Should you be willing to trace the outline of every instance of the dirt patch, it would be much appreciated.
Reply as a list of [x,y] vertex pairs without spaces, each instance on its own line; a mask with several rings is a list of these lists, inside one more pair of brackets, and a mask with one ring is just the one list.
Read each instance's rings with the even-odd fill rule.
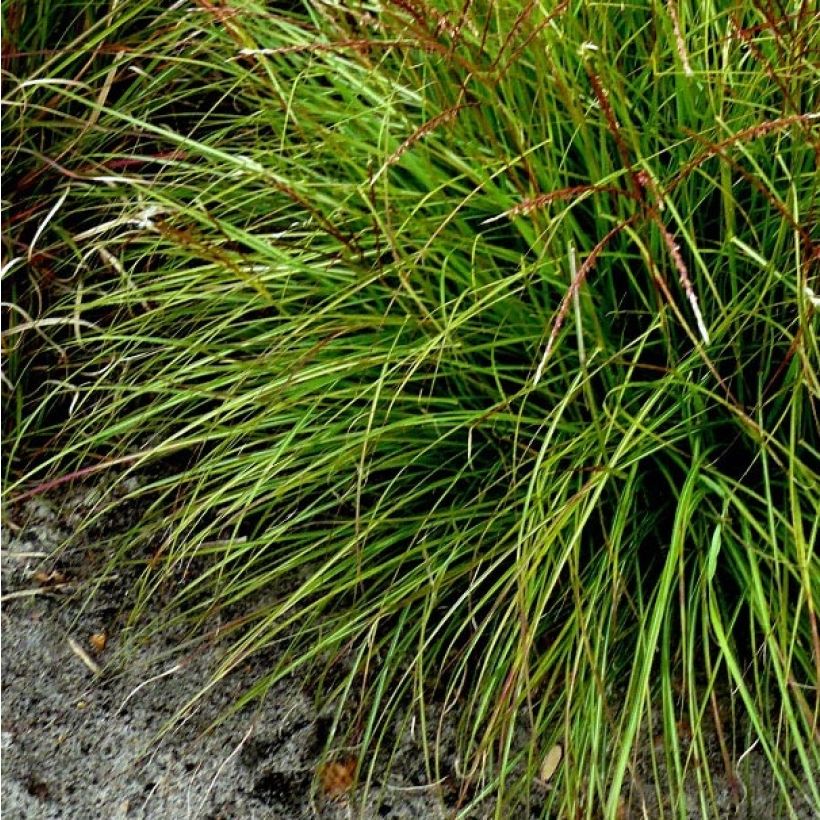
[[[203,708],[158,741],[160,734],[181,708],[199,691],[220,658],[218,648],[206,648],[172,659],[168,637],[143,649],[132,667],[113,676],[93,673],[92,665],[104,666],[106,655],[117,651],[112,626],[122,608],[116,596],[125,589],[108,588],[103,599],[82,612],[79,598],[70,597],[78,573],[69,554],[55,568],[43,560],[63,543],[72,519],[86,504],[78,497],[59,507],[44,500],[28,503],[20,516],[17,532],[7,526],[3,555],[3,591],[7,598],[2,610],[2,799],[4,816],[11,818],[297,818],[308,817],[341,818],[360,813],[375,818],[432,818],[446,815],[435,789],[419,786],[418,750],[410,743],[398,753],[409,755],[385,783],[361,803],[347,790],[342,771],[321,766],[328,715],[317,710],[300,680],[292,679],[278,683],[258,709],[246,709],[208,731],[210,721],[242,693],[242,680],[229,680],[205,699]],[[113,634],[102,653],[96,652],[105,633]]]
[[[260,706],[237,713],[211,729],[209,722],[238,698],[249,681],[235,677],[209,693],[200,708],[164,737],[161,733],[202,686],[220,658],[220,648],[205,646],[180,656],[171,635],[155,639],[114,675],[104,667],[117,648],[117,623],[127,608],[128,578],[108,586],[90,607],[84,607],[76,586],[88,573],[88,542],[77,544],[57,562],[48,559],[95,502],[94,487],[56,497],[28,501],[6,522],[2,561],[4,603],[2,611],[2,800],[4,816],[11,818],[293,818],[432,818],[456,816],[453,790],[445,784],[429,785],[418,740],[406,724],[397,725],[392,766],[364,796],[351,789],[351,760],[344,757],[322,762],[331,716],[316,706],[306,681],[293,678],[278,682]],[[707,799],[700,799],[696,776],[687,781],[688,817],[743,818],[761,820],[790,816],[805,820],[818,816],[796,788],[793,793],[795,815],[774,801],[775,790],[764,755],[755,747],[743,754],[736,783],[725,774],[716,738],[708,759],[716,789]],[[665,773],[663,753],[648,734],[637,754],[632,778],[624,792],[622,818],[661,817],[673,808],[663,804]],[[126,504],[115,517],[103,518],[101,528],[127,528],[134,513]],[[470,816],[489,816],[494,806],[486,805]],[[269,659],[258,658],[252,671],[261,672]],[[454,767],[452,750],[441,755],[447,766]],[[432,704],[429,725],[437,725],[437,706]],[[732,749],[736,761],[745,749]]]

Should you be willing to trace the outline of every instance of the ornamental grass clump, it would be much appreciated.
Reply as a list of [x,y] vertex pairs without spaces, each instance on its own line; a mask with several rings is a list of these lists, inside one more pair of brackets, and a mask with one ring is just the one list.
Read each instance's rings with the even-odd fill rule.
[[[538,790],[546,813],[564,817],[622,812],[640,737],[649,728],[664,740],[656,759],[668,774],[659,796],[676,816],[686,816],[686,783],[695,779],[698,798],[687,809],[709,815],[715,796],[706,735],[716,723],[727,776],[751,746],[765,755],[774,807],[787,812],[800,800],[820,807],[818,788],[818,457],[817,16],[805,3],[411,1],[286,3],[129,0],[76,6],[7,4],[5,21],[4,216],[6,498],[17,499],[94,476],[110,493],[135,473],[152,477],[124,495],[144,499],[137,526],[100,546],[110,570],[137,570],[128,627],[136,637],[170,624],[204,635],[218,610],[242,612],[219,632],[228,649],[215,681],[276,644],[281,662],[246,687],[251,700],[285,674],[334,669],[323,694],[354,709],[333,731],[358,753],[361,784],[376,776],[369,764],[399,717],[418,720],[432,780],[455,777],[463,806],[489,797],[500,816],[513,816]],[[433,701],[457,715],[458,772],[445,772],[426,707]],[[717,705],[731,699],[729,724]]]

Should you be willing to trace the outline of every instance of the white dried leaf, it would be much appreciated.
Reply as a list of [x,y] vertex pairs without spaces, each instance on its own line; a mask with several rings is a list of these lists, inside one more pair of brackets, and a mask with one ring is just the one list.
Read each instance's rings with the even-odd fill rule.
[[545,783],[549,781],[555,773],[563,757],[563,750],[561,744],[555,744],[545,756],[540,769],[540,780]]

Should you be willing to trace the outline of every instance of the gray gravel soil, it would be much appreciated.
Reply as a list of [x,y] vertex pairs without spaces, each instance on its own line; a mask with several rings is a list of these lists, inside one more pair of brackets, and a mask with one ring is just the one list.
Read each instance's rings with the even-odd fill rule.
[[[244,710],[208,731],[209,723],[242,693],[242,681],[234,679],[219,687],[181,727],[157,740],[164,727],[202,686],[219,658],[218,650],[206,648],[170,659],[169,646],[159,639],[136,659],[134,668],[112,675],[95,675],[87,662],[101,666],[117,650],[113,623],[122,609],[118,601],[101,602],[81,612],[81,597],[70,595],[83,570],[64,555],[55,584],[47,580],[54,564],[46,559],[63,541],[84,499],[76,495],[60,506],[41,500],[29,502],[4,528],[2,559],[4,605],[2,609],[2,817],[11,818],[294,818],[313,817],[432,818],[446,816],[435,790],[425,785],[418,751],[409,737],[399,752],[398,766],[390,778],[362,802],[347,794],[324,796],[316,784],[329,716],[318,712],[305,687],[297,680],[284,680],[271,691],[261,708]],[[112,635],[102,653],[95,653],[90,640],[105,629]],[[126,592],[106,589],[107,597]]]
[[[81,545],[55,563],[50,557],[89,508],[89,490],[74,490],[58,497],[31,499],[4,516],[2,558],[2,818],[205,818],[212,820],[235,818],[433,818],[454,816],[452,794],[428,784],[418,742],[405,727],[397,727],[397,753],[389,773],[365,797],[347,792],[330,796],[316,786],[330,717],[317,709],[303,680],[283,680],[271,691],[261,707],[238,712],[208,732],[210,721],[238,697],[247,681],[232,678],[206,698],[201,709],[173,731],[157,739],[169,720],[200,688],[219,658],[217,648],[202,648],[182,657],[170,655],[170,638],[158,639],[118,674],[93,673],[116,653],[116,625],[127,590],[126,582],[110,587],[87,609],[74,586],[87,575]],[[766,759],[755,749],[745,755],[739,774],[743,782],[735,788],[720,774],[721,760],[716,747],[713,769],[718,787],[708,816],[765,820],[791,816],[773,802]],[[651,739],[646,739],[624,798],[622,818],[662,816],[652,777],[663,772],[652,766]],[[795,791],[795,817],[804,820],[817,816]],[[701,817],[693,783],[689,817]],[[92,635],[109,634],[105,649],[94,648]],[[103,526],[124,527],[128,521],[108,519]]]

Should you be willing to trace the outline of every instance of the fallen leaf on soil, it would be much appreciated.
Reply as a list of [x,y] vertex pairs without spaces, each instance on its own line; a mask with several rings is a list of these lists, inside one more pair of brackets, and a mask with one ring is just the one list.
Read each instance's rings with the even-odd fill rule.
[[544,758],[540,771],[540,780],[546,784],[555,773],[563,757],[563,750],[561,744],[555,744],[549,751]]
[[356,758],[351,757],[346,758],[324,764],[319,768],[319,779],[323,793],[329,797],[337,797],[349,791],[353,785],[357,764]]
[[41,801],[49,800],[50,794],[47,784],[34,777],[31,777],[28,782],[26,787],[27,793]]
[[53,586],[65,583],[66,577],[64,574],[56,570],[49,572],[39,570],[34,573],[33,577],[36,582],[42,586]]
[[89,638],[89,644],[94,651],[99,654],[104,650],[107,642],[107,634],[103,631],[101,632],[92,634]]

